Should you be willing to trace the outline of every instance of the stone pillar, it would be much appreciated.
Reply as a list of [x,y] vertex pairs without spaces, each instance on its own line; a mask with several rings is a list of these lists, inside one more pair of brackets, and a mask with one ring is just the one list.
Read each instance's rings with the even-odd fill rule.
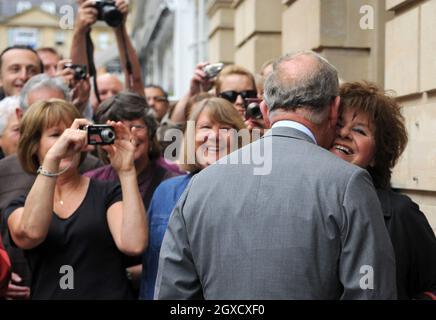
[[234,0],[233,5],[235,12],[235,38],[234,43],[236,48],[235,57],[235,63],[245,67],[249,70],[254,73],[258,72],[263,64],[268,60],[278,57],[281,53],[281,25],[282,11],[283,7],[280,1],[262,0]]
[[338,68],[342,80],[349,81],[367,79],[383,85],[384,79],[384,48],[383,44],[384,38],[384,23],[385,19],[384,0],[313,0],[309,1],[299,0],[284,0],[282,31],[282,40],[283,54],[303,50],[313,50],[319,52]]
[[211,63],[220,62],[228,64],[233,64],[234,62],[235,49],[234,44],[234,10],[232,7],[232,0],[213,0],[208,4],[207,13],[209,20],[208,47],[208,59]]
[[434,230],[436,230],[436,140],[436,40],[433,33],[436,28],[436,0],[427,1],[419,0],[412,1],[404,0],[386,0],[386,10],[393,13],[394,17],[386,23],[386,66],[385,70],[386,88],[394,90],[403,106],[403,113],[406,119],[409,139],[408,146],[394,172],[393,179],[393,186],[400,189],[409,195],[419,204],[421,209],[426,215]]

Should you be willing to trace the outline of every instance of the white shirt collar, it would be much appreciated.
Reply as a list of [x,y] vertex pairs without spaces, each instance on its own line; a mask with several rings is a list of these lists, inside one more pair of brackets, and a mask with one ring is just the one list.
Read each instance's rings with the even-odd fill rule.
[[304,133],[310,137],[316,145],[317,143],[317,142],[314,135],[313,134],[307,127],[300,123],[294,121],[288,120],[280,120],[282,121],[277,121],[272,127],[272,128],[283,127],[287,127],[295,129]]

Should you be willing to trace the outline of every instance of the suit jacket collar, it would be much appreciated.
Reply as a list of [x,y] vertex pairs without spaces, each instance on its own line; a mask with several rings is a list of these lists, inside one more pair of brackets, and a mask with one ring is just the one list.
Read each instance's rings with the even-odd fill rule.
[[299,130],[293,128],[287,127],[278,127],[270,129],[268,132],[267,131],[263,137],[263,138],[276,136],[279,137],[285,137],[295,139],[302,140],[315,144],[311,137],[310,137],[305,133]]

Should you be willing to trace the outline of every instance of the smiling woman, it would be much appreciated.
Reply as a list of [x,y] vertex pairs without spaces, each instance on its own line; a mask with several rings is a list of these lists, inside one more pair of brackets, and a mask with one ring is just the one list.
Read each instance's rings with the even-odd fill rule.
[[[123,255],[139,255],[148,244],[148,229],[146,213],[139,192],[134,164],[135,146],[130,141],[131,136],[128,128],[121,123],[109,122],[116,132],[117,138],[114,144],[106,147],[111,159],[111,165],[120,177],[120,184],[106,182],[94,181],[80,174],[78,168],[85,156],[88,149],[86,131],[79,129],[90,123],[85,119],[79,119],[80,114],[74,106],[62,100],[53,99],[32,104],[22,119],[21,133],[18,150],[18,157],[26,173],[38,175],[28,195],[19,197],[10,204],[5,211],[5,217],[13,245],[23,249],[32,272],[31,299],[128,299],[133,297],[125,271]],[[65,266],[74,273],[69,288],[64,287],[62,274]]]
[[436,290],[436,238],[425,216],[419,209],[418,205],[406,196],[391,190],[390,183],[392,170],[407,144],[407,134],[400,108],[395,99],[387,95],[374,84],[363,82],[343,84],[340,90],[341,102],[339,118],[337,126],[337,135],[331,151],[339,157],[345,160],[368,170],[373,180],[383,210],[385,222],[389,232],[396,256],[397,276],[398,299],[409,299],[416,298]]

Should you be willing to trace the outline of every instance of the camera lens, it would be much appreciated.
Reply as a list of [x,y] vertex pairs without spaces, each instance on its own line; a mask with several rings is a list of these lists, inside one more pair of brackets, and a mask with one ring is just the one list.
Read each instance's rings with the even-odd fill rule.
[[123,17],[122,13],[113,5],[107,5],[102,7],[102,17],[103,19],[109,26],[113,27],[117,27],[122,24]]
[[115,132],[111,129],[108,128],[101,131],[101,137],[104,143],[110,144],[111,143],[115,140]]
[[246,113],[246,117],[247,119],[251,118],[257,120],[262,119],[262,115],[259,104],[257,103],[250,103],[247,107]]

